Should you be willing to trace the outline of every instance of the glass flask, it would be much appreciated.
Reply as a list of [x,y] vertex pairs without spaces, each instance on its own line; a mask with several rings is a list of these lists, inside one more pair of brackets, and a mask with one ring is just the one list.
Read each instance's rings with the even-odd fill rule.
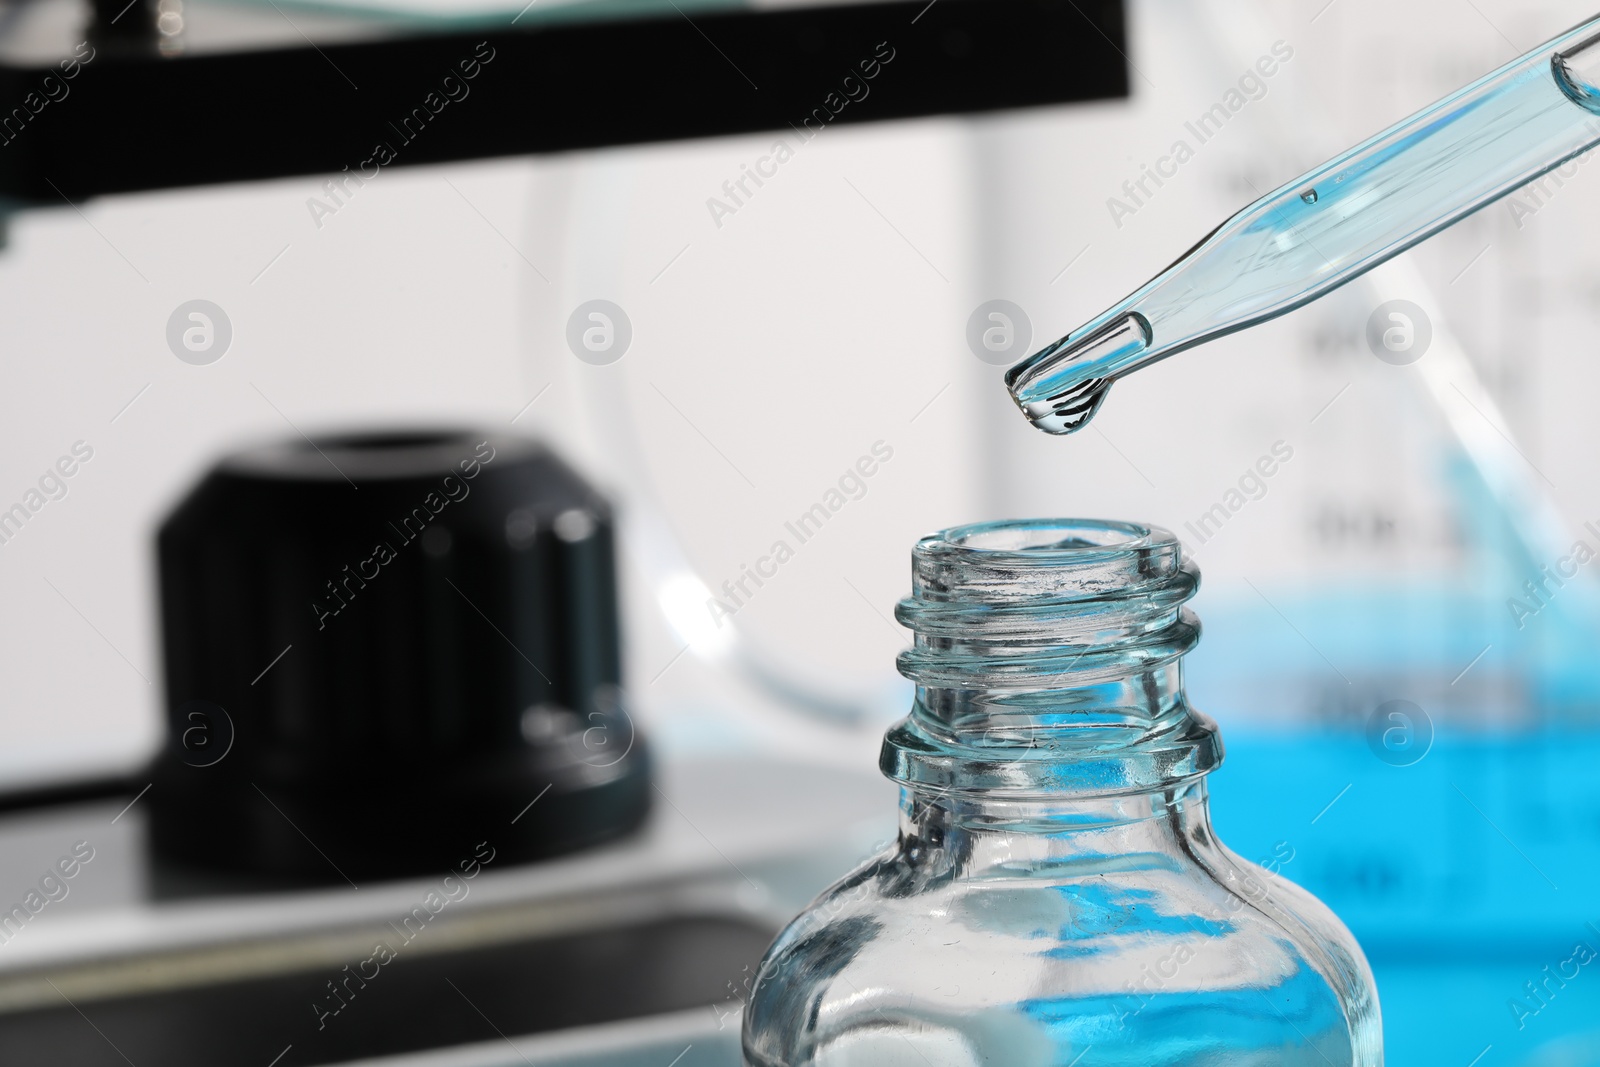
[[917,685],[913,709],[885,738],[880,766],[902,788],[898,842],[826,891],[778,937],[761,964],[744,1019],[743,1049],[749,1067],[1164,1067],[1180,1065],[1381,1065],[1380,1011],[1369,968],[1355,940],[1329,910],[1304,890],[1227,850],[1210,826],[1205,777],[1223,757],[1218,730],[1184,696],[1181,658],[1199,642],[1199,623],[1184,604],[1198,588],[1198,571],[1172,534],[1156,527],[1092,520],[1040,520],[966,526],[924,538],[913,550],[913,593],[897,611],[917,637],[897,665]]

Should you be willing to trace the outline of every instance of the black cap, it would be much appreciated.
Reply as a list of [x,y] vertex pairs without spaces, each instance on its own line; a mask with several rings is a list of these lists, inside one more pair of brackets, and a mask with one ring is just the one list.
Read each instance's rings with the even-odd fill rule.
[[609,839],[639,824],[649,803],[648,762],[621,697],[613,516],[607,502],[546,447],[525,439],[473,433],[416,433],[301,440],[235,453],[218,464],[170,515],[158,538],[169,735],[150,794],[156,854],[187,865],[335,879],[429,872],[468,858],[486,841],[501,862],[535,858]]

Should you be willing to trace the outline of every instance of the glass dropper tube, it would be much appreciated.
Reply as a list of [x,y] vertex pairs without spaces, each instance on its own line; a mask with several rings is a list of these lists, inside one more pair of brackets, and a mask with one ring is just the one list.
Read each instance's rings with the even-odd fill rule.
[[1597,16],[1274,191],[1231,217],[1180,259],[1123,301],[1009,371],[1006,379],[1016,403],[1036,426],[1050,433],[1071,433],[1090,421],[1115,378],[1201,343],[1280,316],[1320,297],[1496,200],[1552,171],[1600,142],[1600,23]]

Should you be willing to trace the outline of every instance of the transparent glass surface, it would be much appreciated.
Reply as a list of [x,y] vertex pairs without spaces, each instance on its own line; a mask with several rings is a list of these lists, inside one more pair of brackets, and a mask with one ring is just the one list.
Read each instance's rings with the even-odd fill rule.
[[1299,887],[1227,850],[1211,830],[1204,779],[1223,755],[1215,726],[1185,700],[1181,659],[1199,640],[1198,622],[1184,606],[1199,582],[1173,535],[1157,528],[1093,521],[1041,521],[966,526],[924,539],[913,551],[914,591],[897,613],[917,634],[898,666],[917,686],[914,708],[885,738],[881,767],[903,787],[897,844],[833,886],[779,936],[762,963],[745,1017],[744,1054],[750,1067],[894,1067],[1263,1064],[1379,1065],[1383,1060],[1377,997],[1363,953],[1335,916]]

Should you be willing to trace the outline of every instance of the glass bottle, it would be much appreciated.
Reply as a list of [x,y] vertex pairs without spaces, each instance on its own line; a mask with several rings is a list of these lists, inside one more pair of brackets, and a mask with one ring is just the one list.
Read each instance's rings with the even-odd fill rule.
[[917,685],[913,709],[885,738],[880,766],[902,786],[899,841],[824,893],[779,936],[762,962],[746,1012],[742,1046],[749,1067],[1173,1067],[1177,1065],[1382,1065],[1379,1006],[1369,968],[1355,940],[1328,909],[1304,890],[1230,852],[1211,831],[1205,777],[1223,757],[1216,726],[1187,703],[1181,659],[1199,641],[1199,621],[1183,605],[1198,588],[1198,571],[1172,534],[1159,528],[1106,521],[1048,520],[969,525],[925,538],[913,550],[913,595],[900,603],[898,616],[917,636],[897,665]]

